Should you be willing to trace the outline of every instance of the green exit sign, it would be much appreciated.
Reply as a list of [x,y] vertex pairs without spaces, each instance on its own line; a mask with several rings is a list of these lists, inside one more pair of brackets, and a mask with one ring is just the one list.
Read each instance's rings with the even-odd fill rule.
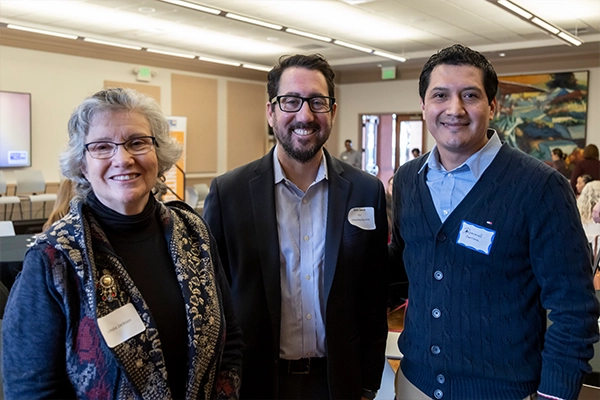
[[390,67],[382,67],[381,70],[381,74],[382,80],[391,80],[396,79],[396,68],[397,67],[394,66]]
[[151,79],[152,75],[150,67],[139,67],[138,70],[137,76],[137,80],[140,81],[149,82]]

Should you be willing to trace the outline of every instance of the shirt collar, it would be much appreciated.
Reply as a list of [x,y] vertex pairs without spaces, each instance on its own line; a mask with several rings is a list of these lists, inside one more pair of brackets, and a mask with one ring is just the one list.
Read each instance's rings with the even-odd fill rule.
[[[283,181],[288,180],[283,169],[280,162],[277,157],[278,149],[279,145],[277,144],[273,154],[274,176],[275,182],[273,183],[277,184]],[[321,148],[322,157],[320,165],[317,174],[313,183],[317,183],[322,180],[327,179],[327,166],[325,154]]]
[[[466,165],[475,178],[478,179],[488,166],[489,166],[500,149],[502,144],[495,130],[489,128],[487,133],[492,135],[491,136],[487,143],[478,151],[472,155],[462,164],[453,170],[456,170]],[[433,169],[441,171],[446,171],[442,164],[439,162],[439,152],[436,144],[432,149],[427,159],[417,173],[421,173],[427,165],[428,169]]]

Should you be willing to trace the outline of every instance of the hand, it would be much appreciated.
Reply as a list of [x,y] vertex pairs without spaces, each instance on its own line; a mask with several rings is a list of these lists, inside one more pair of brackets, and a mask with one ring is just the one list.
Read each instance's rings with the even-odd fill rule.
[[600,202],[599,202],[593,207],[592,212],[592,217],[595,223],[600,223]]

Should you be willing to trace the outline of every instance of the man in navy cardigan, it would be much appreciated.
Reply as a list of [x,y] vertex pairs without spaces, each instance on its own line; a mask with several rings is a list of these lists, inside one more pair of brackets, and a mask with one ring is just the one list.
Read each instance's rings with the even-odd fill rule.
[[[593,355],[593,343],[598,340],[598,303],[595,297],[590,272],[590,251],[578,215],[574,196],[567,180],[556,171],[530,156],[501,143],[496,132],[488,128],[496,108],[497,76],[489,61],[479,53],[460,45],[454,45],[433,55],[425,65],[420,77],[419,88],[424,118],[436,144],[430,153],[403,165],[394,177],[394,222],[390,255],[393,269],[406,272],[409,283],[409,304],[399,346],[404,356],[396,381],[397,399],[526,399],[530,398],[577,399],[585,374],[591,370],[588,361]],[[552,323],[547,329],[547,312]]]

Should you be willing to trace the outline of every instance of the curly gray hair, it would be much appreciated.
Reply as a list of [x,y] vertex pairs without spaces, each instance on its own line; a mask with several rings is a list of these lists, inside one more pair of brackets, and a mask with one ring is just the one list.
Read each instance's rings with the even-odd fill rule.
[[584,223],[592,221],[592,210],[595,205],[600,201],[600,180],[596,180],[588,183],[584,186],[581,193],[577,199],[577,206],[579,210],[582,222]]
[[68,121],[69,140],[67,148],[60,156],[60,165],[62,174],[76,183],[74,190],[79,196],[85,196],[92,190],[91,185],[82,172],[86,170],[85,147],[86,138],[93,120],[96,115],[104,113],[129,112],[137,113],[143,116],[148,120],[152,136],[156,139],[155,149],[158,161],[158,178],[153,190],[160,193],[167,187],[164,183],[164,173],[170,169],[180,158],[182,154],[182,146],[171,137],[169,131],[169,125],[158,104],[151,98],[130,89],[122,88],[109,88],[98,92],[84,100],[75,110]]

